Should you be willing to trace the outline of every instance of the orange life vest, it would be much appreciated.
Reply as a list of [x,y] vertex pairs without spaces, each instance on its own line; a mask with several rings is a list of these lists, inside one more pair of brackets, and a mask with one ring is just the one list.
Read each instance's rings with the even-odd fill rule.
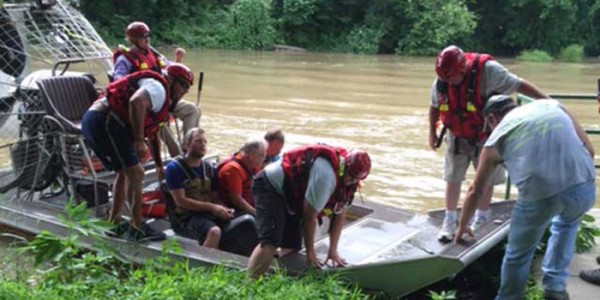
[[494,60],[492,56],[486,54],[470,53],[465,53],[467,60],[467,71],[464,75],[462,83],[456,86],[438,81],[437,88],[440,116],[442,123],[451,131],[454,136],[471,140],[478,141],[487,137],[487,133],[483,131],[484,121],[483,111],[484,103],[480,90],[480,86],[485,63],[490,60]]
[[[253,184],[253,173],[241,160],[237,158],[239,152],[237,152],[224,159],[217,165],[215,174],[219,174],[220,171],[225,165],[233,162],[238,164],[241,168],[246,174],[246,180],[242,182],[242,197],[253,207],[255,206],[253,196],[252,190]],[[227,199],[224,194],[220,193],[220,197],[223,199]],[[232,203],[227,203],[230,205]]]
[[136,47],[129,48],[122,45],[120,45],[113,51],[113,62],[116,62],[117,58],[122,55],[132,64],[132,69],[130,73],[132,73],[143,70],[151,70],[156,72],[161,73],[161,69],[165,68],[167,65],[162,55],[152,49],[142,50]]
[[129,116],[129,104],[131,96],[139,89],[138,83],[140,79],[151,78],[158,80],[162,84],[165,89],[166,97],[165,102],[158,113],[150,112],[146,112],[144,119],[144,137],[153,138],[163,122],[168,122],[169,118],[169,110],[170,102],[169,85],[164,77],[153,71],[146,70],[133,73],[109,84],[106,89],[106,96],[111,110],[125,123],[131,124]]

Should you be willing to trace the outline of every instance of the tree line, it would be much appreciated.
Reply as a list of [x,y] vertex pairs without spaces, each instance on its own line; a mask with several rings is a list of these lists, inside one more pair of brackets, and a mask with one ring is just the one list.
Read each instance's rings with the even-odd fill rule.
[[516,55],[525,50],[541,50],[556,56],[568,46],[578,45],[588,57],[600,55],[600,0],[313,0],[107,0],[103,1],[83,0],[71,0],[78,3],[80,9],[111,46],[123,42],[124,29],[129,22],[137,20],[146,22],[152,29],[152,42],[156,45],[174,44],[191,47],[238,49],[271,50],[275,44],[284,44],[306,48],[312,51],[348,52],[370,54],[434,55],[447,44],[457,44],[464,48],[501,55]]

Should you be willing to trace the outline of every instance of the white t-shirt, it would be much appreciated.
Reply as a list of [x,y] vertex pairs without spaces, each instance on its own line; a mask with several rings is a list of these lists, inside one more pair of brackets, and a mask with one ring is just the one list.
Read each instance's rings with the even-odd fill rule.
[[165,89],[161,83],[157,80],[153,78],[143,78],[138,81],[139,88],[143,88],[148,94],[150,98],[151,104],[151,110],[156,113],[160,111],[164,104],[166,99],[166,93]]
[[[307,187],[305,194],[305,198],[312,207],[318,212],[324,209],[324,208],[335,189],[336,183],[336,175],[331,164],[324,158],[318,157],[315,160],[311,168],[309,175]],[[270,164],[265,167],[265,174],[278,193],[282,195],[285,195],[283,191],[284,179],[284,175],[280,160]]]
[[487,141],[484,147],[493,147],[497,149],[511,178],[518,188],[519,200],[528,201],[543,199],[561,192],[572,186],[595,179],[594,165],[589,153],[578,136],[572,121],[558,101],[554,100],[538,100],[514,109],[508,113],[496,127]]

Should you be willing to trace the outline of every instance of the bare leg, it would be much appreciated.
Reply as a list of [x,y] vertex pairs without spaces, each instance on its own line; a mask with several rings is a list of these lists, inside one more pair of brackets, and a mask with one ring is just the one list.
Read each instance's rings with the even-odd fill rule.
[[109,221],[117,225],[120,221],[122,207],[124,203],[125,192],[126,182],[126,176],[124,171],[118,171],[113,184],[113,188],[112,192],[113,196],[113,201],[109,218]]
[[128,188],[128,193],[132,202],[131,215],[131,224],[138,229],[142,228],[141,204],[142,192],[142,182],[144,174],[144,170],[141,164],[138,164],[132,167],[126,169],[125,172],[128,178],[129,187]]
[[447,182],[445,194],[445,198],[446,210],[456,211],[458,203],[461,191],[461,182],[456,183],[452,182]]
[[183,135],[190,129],[199,126],[200,116],[201,118],[201,112],[199,108],[194,104],[190,102],[184,101],[183,100],[178,102],[174,109],[173,113],[178,119],[182,120],[183,126]]
[[219,227],[215,226],[210,229],[207,234],[205,240],[202,246],[218,249],[221,237],[221,230]]
[[248,263],[248,273],[250,277],[255,279],[259,277],[265,273],[269,268],[273,260],[276,250],[275,246],[264,244],[266,245],[258,244],[250,256]]
[[162,140],[164,141],[167,147],[169,154],[171,157],[175,157],[183,153],[173,133],[169,127],[167,126],[163,126],[160,130]]

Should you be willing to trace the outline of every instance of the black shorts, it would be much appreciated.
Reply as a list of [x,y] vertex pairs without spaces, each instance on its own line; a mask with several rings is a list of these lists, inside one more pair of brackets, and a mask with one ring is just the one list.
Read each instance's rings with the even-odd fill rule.
[[133,145],[133,137],[131,127],[122,121],[113,113],[104,113],[92,110],[88,110],[84,115],[81,123],[82,133],[88,145],[93,149],[95,154],[102,162],[105,167],[110,170],[119,171],[129,168],[138,164],[138,159],[135,153]]
[[279,194],[275,189],[266,176],[264,172],[260,172],[254,180],[253,189],[253,194],[256,211],[256,220],[258,227],[259,244],[263,245],[267,244],[272,246],[300,250],[302,246],[301,221],[300,223],[301,215],[293,215],[289,214],[286,206],[285,197]]
[[216,226],[220,228],[224,226],[227,222],[220,219],[208,212],[189,212],[178,216],[172,220],[172,227],[177,234],[182,235],[197,240],[201,246],[204,242],[207,234],[210,229]]

